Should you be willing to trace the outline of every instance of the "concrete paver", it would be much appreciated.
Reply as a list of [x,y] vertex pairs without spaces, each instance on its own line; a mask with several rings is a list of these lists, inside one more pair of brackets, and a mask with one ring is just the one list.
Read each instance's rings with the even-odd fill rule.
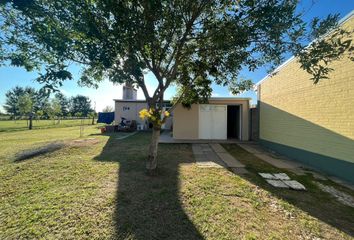
[[280,180],[276,180],[266,179],[267,182],[274,187],[279,188],[289,188],[289,186],[284,183],[284,182]]
[[198,166],[205,167],[217,167],[238,168],[244,168],[245,166],[226,151],[221,145],[216,143],[211,143],[213,144],[192,144],[192,149]]
[[196,162],[198,166],[198,167],[207,168],[220,168],[225,167],[225,165],[215,152],[214,152],[208,144],[192,144],[192,148]]
[[297,190],[306,190],[305,186],[298,182],[299,181],[293,180],[284,180],[282,181],[292,189]]

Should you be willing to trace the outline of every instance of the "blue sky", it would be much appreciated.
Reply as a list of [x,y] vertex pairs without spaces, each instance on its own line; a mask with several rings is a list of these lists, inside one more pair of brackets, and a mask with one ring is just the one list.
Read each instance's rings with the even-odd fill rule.
[[[63,86],[60,89],[66,96],[73,96],[79,94],[85,95],[91,98],[93,105],[96,104],[96,110],[99,111],[107,105],[113,106],[113,99],[117,99],[122,97],[122,87],[118,85],[114,85],[108,81],[105,81],[100,84],[98,89],[82,87],[78,86],[75,80],[65,82]],[[304,0],[299,3],[298,11],[307,12],[304,16],[304,20],[308,21],[316,16],[322,18],[331,13],[339,13],[341,17],[343,17],[354,9],[354,0]],[[31,86],[38,89],[42,86],[34,81],[37,75],[35,72],[26,72],[24,69],[11,67],[0,67],[0,111],[3,111],[2,106],[5,101],[5,93],[12,88],[16,86]],[[249,72],[245,70],[241,72],[241,76],[252,79],[256,83],[267,74],[267,68],[261,68],[253,72]],[[213,96],[218,97],[228,97],[232,96],[229,92],[227,88],[215,85],[213,85]],[[151,93],[155,88],[156,82],[152,74],[147,74],[146,76],[148,89]],[[237,95],[240,97],[251,97],[254,103],[256,100],[256,94],[251,91]],[[166,91],[165,98],[167,99],[171,98],[175,93],[175,89],[172,87]],[[144,98],[142,93],[139,89],[138,94],[139,100]],[[75,69],[75,72],[78,73],[79,69]],[[75,74],[75,78],[77,79],[78,74]]]

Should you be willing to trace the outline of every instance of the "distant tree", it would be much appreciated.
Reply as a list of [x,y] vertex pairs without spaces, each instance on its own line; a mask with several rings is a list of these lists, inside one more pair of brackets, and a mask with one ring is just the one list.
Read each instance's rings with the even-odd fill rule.
[[70,106],[70,110],[71,114],[77,116],[77,113],[81,113],[81,116],[86,117],[87,117],[89,113],[93,111],[91,107],[91,101],[88,97],[80,95],[78,95],[76,96],[71,98],[70,101],[71,102]]
[[19,111],[22,116],[28,116],[29,121],[29,125],[28,126],[30,131],[32,128],[33,108],[33,101],[30,95],[28,94],[24,94],[18,98],[18,104],[17,106]]
[[26,95],[31,98],[33,104],[34,104],[37,92],[34,88],[28,87],[22,88],[24,87],[22,87],[17,86],[12,89],[6,92],[5,94],[5,98],[6,98],[4,106],[3,106],[6,112],[6,113],[10,114],[13,118],[15,118],[21,114],[19,108],[19,98],[24,95]]
[[53,120],[53,124],[55,124],[54,118],[55,120],[55,115],[50,102],[48,102],[45,107],[44,109],[45,115],[46,115],[48,119]]
[[36,114],[37,121],[43,117],[44,113],[44,111],[42,110],[38,110],[34,113]]
[[114,110],[112,106],[108,106],[108,105],[102,109],[102,112],[113,112]]
[[51,100],[51,109],[53,117],[57,117],[57,124],[61,123],[60,122],[60,118],[62,115],[62,107],[59,100],[56,98],[55,98]]
[[59,92],[55,94],[55,100],[56,98],[59,102],[60,103],[62,116],[67,116],[69,112],[69,106],[70,102],[69,100],[63,93]]
[[89,113],[88,117],[92,119],[92,120],[91,124],[94,125],[95,123],[95,118],[97,115],[97,113],[93,111]]
[[[49,103],[50,94],[46,89],[42,88],[37,91],[36,92],[34,96],[34,111],[37,112],[39,110],[44,110],[46,105],[50,104]],[[43,114],[45,114],[44,111]]]
[[80,112],[76,112],[74,115],[75,117],[80,118],[84,115]]

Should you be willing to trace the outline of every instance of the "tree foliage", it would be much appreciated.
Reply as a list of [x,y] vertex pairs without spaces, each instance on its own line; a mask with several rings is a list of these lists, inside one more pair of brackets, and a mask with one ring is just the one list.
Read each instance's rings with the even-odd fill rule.
[[[127,82],[141,87],[151,106],[162,101],[165,90],[173,84],[185,89],[179,92],[192,102],[205,101],[211,94],[211,82],[232,87],[233,94],[249,89],[251,85],[251,81],[239,78],[239,73],[242,68],[253,70],[266,64],[272,69],[282,61],[285,53],[292,53],[300,57],[303,68],[313,75],[314,83],[326,77],[331,70],[328,63],[342,56],[343,52],[353,48],[349,40],[343,41],[337,40],[351,33],[342,30],[336,32],[329,42],[317,41],[309,48],[303,49],[309,42],[336,28],[338,15],[331,15],[322,21],[316,18],[309,25],[309,31],[300,15],[295,12],[298,1],[278,0],[257,1],[249,0],[232,1],[228,0],[211,1],[207,0],[185,1],[177,0],[169,1],[147,0],[121,1],[104,0],[98,1],[66,0],[58,1],[45,1],[41,0],[21,1],[14,0],[2,5],[0,14],[3,20],[0,28],[4,32],[1,41],[3,55],[1,61],[9,61],[11,65],[24,67],[28,70],[42,70],[37,80],[52,88],[56,84],[60,86],[65,79],[73,79],[68,67],[71,62],[81,64],[82,74],[79,82],[83,85],[94,86],[106,76],[112,81],[120,83]],[[150,97],[145,84],[144,74],[151,70],[158,82],[158,87]]]
[[36,103],[35,98],[37,94],[35,89],[30,87],[26,87],[24,88],[17,86],[5,93],[5,99],[6,97],[5,103],[3,106],[5,110],[7,113],[12,115],[13,116],[17,116],[21,115],[21,111],[19,108],[19,103],[21,96],[27,95],[26,96],[30,98],[31,98],[32,104]]
[[33,111],[33,100],[31,96],[27,93],[28,94],[24,94],[18,98],[18,102],[17,105],[20,115],[22,115],[22,116],[31,114]]
[[63,93],[59,92],[58,91],[55,95],[55,99],[56,99],[60,106],[60,111],[63,116],[67,116],[69,112],[70,105],[70,101]]
[[78,113],[82,116],[86,117],[93,111],[91,107],[91,101],[88,97],[80,95],[78,95],[76,96],[71,98],[71,107],[70,111],[73,116],[77,116]]
[[[78,95],[71,98],[66,97],[65,95],[59,92],[55,93],[54,98],[51,98],[51,94],[47,92],[43,89],[37,90],[33,88],[29,87],[21,87],[17,86],[5,93],[6,98],[5,103],[3,106],[6,112],[12,116],[12,117],[16,117],[26,115],[19,107],[24,104],[22,101],[26,100],[28,103],[28,97],[31,101],[31,108],[32,112],[40,118],[42,117],[49,118],[60,117],[62,116],[67,117],[75,115],[76,112],[82,112],[84,117],[87,117],[90,112],[92,112],[91,103],[88,97]],[[21,97],[25,96],[25,98]]]

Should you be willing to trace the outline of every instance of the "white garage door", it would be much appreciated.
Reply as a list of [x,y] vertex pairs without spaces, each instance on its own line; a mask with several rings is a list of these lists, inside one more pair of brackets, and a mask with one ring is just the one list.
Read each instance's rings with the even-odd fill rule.
[[217,105],[199,104],[199,139],[227,139],[227,105]]

